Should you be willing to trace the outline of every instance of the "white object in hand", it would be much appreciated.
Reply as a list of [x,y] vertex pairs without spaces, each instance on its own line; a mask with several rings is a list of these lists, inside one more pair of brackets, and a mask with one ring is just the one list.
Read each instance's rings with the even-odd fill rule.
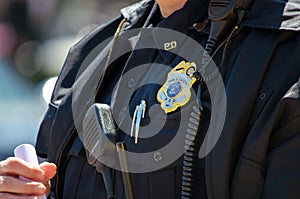
[[[20,158],[29,163],[33,165],[38,166],[39,164],[36,152],[34,146],[33,146],[29,144],[24,144],[17,146],[14,151],[15,157],[16,157]],[[47,199],[46,195],[42,195],[44,196],[39,196],[38,199]],[[18,178],[25,181],[31,181],[21,176]]]

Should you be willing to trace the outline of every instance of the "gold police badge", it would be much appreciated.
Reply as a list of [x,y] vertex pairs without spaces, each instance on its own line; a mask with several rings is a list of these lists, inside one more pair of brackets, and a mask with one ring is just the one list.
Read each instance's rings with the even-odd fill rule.
[[166,81],[162,87],[159,90],[157,94],[157,99],[160,104],[161,104],[161,108],[165,111],[166,114],[174,111],[178,108],[187,104],[190,99],[191,95],[191,91],[190,90],[196,79],[193,75],[193,74],[196,70],[196,64],[193,62],[188,62],[182,61],[174,68],[168,73],[168,76]]

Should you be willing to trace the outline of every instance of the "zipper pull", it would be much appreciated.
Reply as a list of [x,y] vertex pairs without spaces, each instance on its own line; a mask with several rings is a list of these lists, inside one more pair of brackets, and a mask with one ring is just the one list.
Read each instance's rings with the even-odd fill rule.
[[237,24],[236,25],[234,29],[238,29],[244,19],[248,14],[247,10],[239,8],[239,9],[236,10],[238,18]]

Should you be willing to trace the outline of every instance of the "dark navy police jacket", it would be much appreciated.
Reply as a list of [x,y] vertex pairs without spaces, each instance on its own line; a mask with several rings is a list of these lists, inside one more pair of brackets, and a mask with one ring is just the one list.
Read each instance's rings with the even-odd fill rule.
[[[230,39],[225,50],[223,45],[215,57],[215,62],[221,70],[226,89],[227,101],[227,109],[225,123],[220,138],[211,152],[203,159],[197,160],[196,167],[198,172],[194,198],[226,199],[285,198],[300,198],[299,180],[300,176],[300,80],[300,3],[296,0],[260,0],[254,2],[248,15],[242,22],[239,29]],[[102,176],[87,161],[83,145],[76,132],[82,130],[81,121],[90,105],[95,102],[114,104],[117,95],[113,89],[121,75],[127,70],[144,63],[159,63],[173,67],[182,60],[177,56],[158,50],[135,51],[134,46],[148,36],[147,42],[153,42],[159,46],[166,41],[160,41],[159,35],[150,35],[141,31],[141,35],[123,36],[130,30],[137,28],[147,29],[154,26],[175,30],[192,38],[204,47],[208,37],[209,23],[206,24],[208,1],[197,1],[189,0],[186,6],[166,19],[157,18],[157,6],[154,1],[146,0],[122,10],[122,15],[96,29],[71,48],[55,87],[49,108],[42,122],[36,146],[39,155],[58,165],[58,173],[53,180],[50,197],[70,199],[97,198],[106,198]],[[180,198],[182,166],[182,156],[177,161],[157,171],[131,175],[132,184],[135,198],[162,198],[167,199]],[[171,133],[178,124],[178,111],[167,115],[169,124],[157,135],[149,139],[140,139],[139,145],[135,145],[129,137],[122,136],[130,150],[143,152],[155,147],[156,151],[172,137]],[[152,106],[157,104],[156,95],[159,88],[157,85],[148,85],[137,90],[128,105],[131,113],[143,98]],[[106,39],[112,37],[123,19],[127,20],[116,37],[114,53],[117,53],[121,46],[132,50],[109,65],[103,78],[101,77],[112,43]],[[146,71],[143,75],[126,79],[121,86],[123,92],[130,91],[130,87],[142,79],[166,79],[168,71]],[[117,199],[125,198],[124,188],[121,175],[118,171],[114,171],[114,191]],[[153,119],[159,120],[162,113],[158,111]],[[193,51],[192,56],[197,57],[203,52]],[[192,26],[196,23],[202,24],[204,28]],[[208,92],[204,92],[203,99],[209,98]],[[204,120],[209,124],[209,113]],[[210,110],[208,102],[205,109]]]

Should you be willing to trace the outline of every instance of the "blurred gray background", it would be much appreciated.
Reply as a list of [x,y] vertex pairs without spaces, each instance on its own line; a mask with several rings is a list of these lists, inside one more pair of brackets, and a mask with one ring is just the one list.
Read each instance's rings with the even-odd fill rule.
[[37,133],[39,125],[47,106],[52,90],[69,48],[90,31],[99,25],[118,15],[121,8],[138,1],[128,0],[48,0],[44,1],[36,0],[0,0],[0,136],[0,160],[12,155],[15,147],[22,143],[35,143]]

